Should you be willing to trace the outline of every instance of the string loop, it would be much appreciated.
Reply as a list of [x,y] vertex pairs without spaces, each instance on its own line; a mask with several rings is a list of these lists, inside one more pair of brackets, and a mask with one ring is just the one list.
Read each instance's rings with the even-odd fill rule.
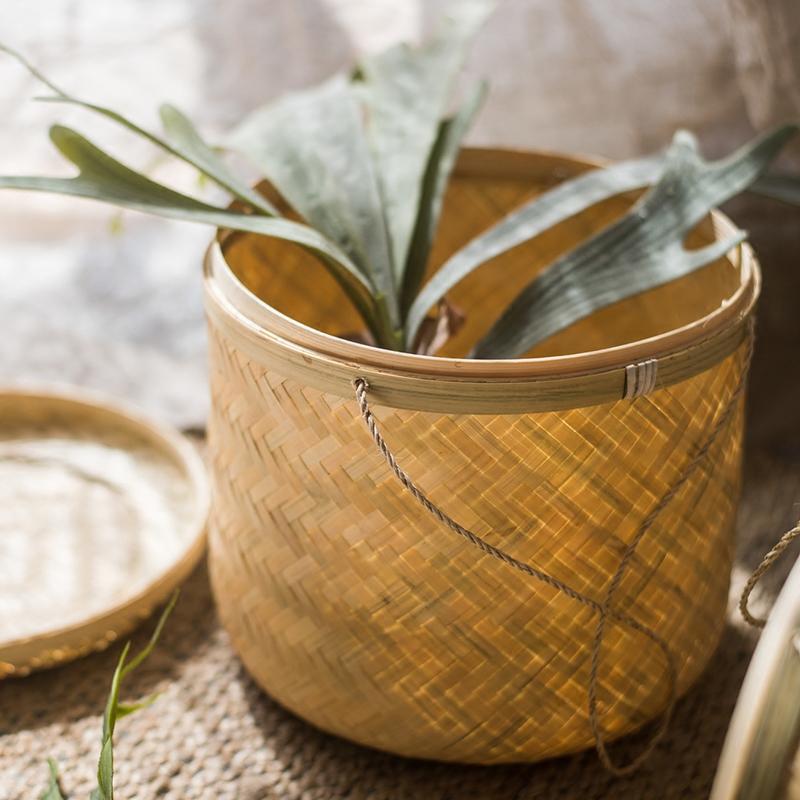
[[740,613],[747,623],[756,628],[764,628],[767,619],[755,617],[750,613],[748,605],[752,591],[763,576],[781,556],[789,546],[800,534],[800,519],[796,526],[784,534],[774,546],[770,549],[750,576],[741,594],[739,605]]

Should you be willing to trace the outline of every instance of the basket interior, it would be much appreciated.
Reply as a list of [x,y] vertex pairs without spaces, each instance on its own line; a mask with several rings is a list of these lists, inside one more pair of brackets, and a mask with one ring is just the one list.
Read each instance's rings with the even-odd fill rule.
[[[740,284],[740,270],[727,257],[681,279],[596,312],[534,347],[525,356],[552,356],[597,350],[645,339],[686,325],[711,313],[735,293]],[[320,263],[298,246],[249,234],[231,236],[225,243],[225,257],[235,275],[249,290],[278,311],[306,325],[336,336],[350,336],[363,330],[363,324],[345,295]],[[450,301],[466,315],[462,329],[436,355],[463,358],[520,290],[550,263],[625,212],[636,199],[634,192],[598,204],[478,268],[448,294]],[[547,156],[530,156],[539,162],[539,177],[491,176],[456,173],[450,184],[429,270],[432,274],[449,255],[518,206],[555,184],[554,169],[548,169]],[[693,248],[712,242],[715,236],[710,218],[689,235],[685,246]],[[575,161],[574,173],[586,168]],[[562,179],[564,161],[558,161]]]

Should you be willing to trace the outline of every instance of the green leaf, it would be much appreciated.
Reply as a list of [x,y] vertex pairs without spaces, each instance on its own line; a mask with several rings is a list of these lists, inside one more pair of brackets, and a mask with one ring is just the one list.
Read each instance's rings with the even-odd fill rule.
[[381,206],[377,183],[363,129],[360,109],[352,86],[340,75],[316,87],[288,95],[250,115],[231,135],[227,144],[249,158],[305,220],[336,243],[365,276],[371,276],[376,289],[385,297],[393,326],[399,328],[399,307],[392,269],[388,237]]
[[113,748],[112,739],[108,738],[103,743],[98,764],[98,786],[96,791],[100,800],[113,800]]
[[169,601],[163,610],[147,644],[133,659],[123,667],[122,677],[124,678],[150,656],[157,644],[167,620],[173,610],[178,598],[179,592],[174,592]]
[[657,155],[618,163],[608,167],[594,170],[562,183],[535,198],[511,213],[456,252],[438,269],[411,304],[406,323],[407,341],[413,342],[429,309],[442,299],[445,294],[474,270],[496,257],[533,238],[559,223],[610,197],[647,186],[657,180],[664,168],[664,155]]
[[474,89],[458,113],[440,123],[437,137],[433,147],[423,179],[415,227],[407,257],[403,278],[402,311],[405,316],[418,291],[424,276],[432,244],[439,222],[446,189],[464,137],[483,103],[489,87],[485,82],[481,82]]
[[57,764],[52,758],[48,759],[49,777],[49,782],[46,791],[41,795],[40,800],[64,800],[64,796],[62,792],[60,784]]
[[113,737],[117,720],[149,705],[156,696],[151,696],[138,703],[132,704],[121,703],[119,699],[122,682],[134,670],[151,654],[157,643],[167,620],[177,601],[180,592],[176,590],[165,607],[147,644],[133,659],[127,660],[130,649],[130,641],[125,645],[116,666],[112,679],[111,686],[104,711],[100,754],[97,773],[98,787],[91,793],[92,800],[113,800],[113,780],[114,770]]
[[528,285],[501,316],[475,350],[476,358],[505,358],[519,356],[537,343],[599,309],[683,276],[717,259],[745,238],[744,233],[695,251],[686,251],[682,245],[686,235],[714,208],[751,185],[798,129],[793,125],[779,128],[751,142],[727,158],[709,163],[700,157],[693,137],[685,132],[678,132],[667,155],[667,162],[662,178],[625,216],[557,260]]
[[280,216],[277,210],[264,198],[233,174],[221,158],[200,136],[190,121],[174,107],[167,105],[161,107],[161,117],[167,134],[172,138],[174,145],[141,127],[114,110],[91,102],[85,101],[71,95],[53,83],[21,54],[8,46],[0,44],[0,51],[12,56],[36,78],[54,92],[54,96],[37,98],[42,101],[65,103],[79,106],[103,116],[124,127],[172,155],[186,162],[213,180],[221,187],[259,212],[273,216]]
[[111,687],[106,703],[103,718],[101,742],[101,753],[98,761],[97,778],[98,782],[97,797],[101,800],[113,800],[113,737],[117,716],[117,708],[119,701],[119,695],[126,659],[130,649],[130,642],[127,642],[123,649],[117,664],[112,678]]
[[800,205],[800,176],[785,174],[770,174],[761,177],[750,187],[750,191],[791,205]]
[[205,142],[197,131],[190,119],[172,105],[166,104],[159,108],[161,120],[167,135],[175,146],[175,152],[194,165],[203,174],[209,177],[236,197],[258,210],[270,216],[281,216],[278,210],[265,198],[238,178],[229,168],[216,151]]
[[341,250],[319,233],[306,225],[287,220],[238,213],[207,204],[150,180],[112,158],[75,131],[61,126],[53,126],[50,131],[51,139],[62,154],[79,168],[79,176],[72,178],[59,178],[28,176],[0,176],[0,187],[57,193],[99,200],[132,209],[158,215],[274,237],[299,244],[318,255],[342,282],[346,283],[355,296],[367,299],[373,289],[357,268]]
[[159,693],[155,693],[136,703],[119,703],[117,706],[117,711],[116,718],[118,720],[152,705],[159,697]]
[[123,676],[126,659],[130,649],[130,642],[127,642],[123,649],[112,677],[111,688],[106,703],[103,720],[102,736],[101,741],[104,741],[113,735],[116,719],[116,711],[119,700],[119,695],[120,687]]
[[494,3],[483,0],[460,0],[451,8],[435,37],[418,48],[400,44],[376,55],[365,58],[354,75],[367,110],[367,125],[369,140],[375,156],[381,195],[391,243],[396,280],[400,284],[416,222],[423,180],[456,77],[463,63],[467,46],[492,10]]

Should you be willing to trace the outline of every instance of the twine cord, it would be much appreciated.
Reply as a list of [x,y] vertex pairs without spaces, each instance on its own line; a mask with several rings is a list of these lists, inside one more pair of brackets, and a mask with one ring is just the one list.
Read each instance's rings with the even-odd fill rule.
[[800,519],[796,526],[784,534],[762,559],[747,581],[740,597],[739,608],[741,614],[747,623],[756,628],[763,628],[767,622],[766,618],[753,617],[748,607],[750,596],[755,587],[763,576],[781,556],[793,541],[800,536]]
[[[423,508],[441,523],[484,553],[553,588],[597,613],[599,618],[592,644],[588,700],[589,720],[599,758],[607,770],[617,776],[627,775],[638,769],[653,752],[668,729],[677,699],[677,666],[666,640],[653,630],[626,613],[612,607],[612,602],[638,546],[644,536],[702,463],[737,409],[744,390],[753,350],[753,325],[751,321],[748,329],[747,346],[737,386],[708,434],[672,484],[642,522],[626,548],[601,602],[578,591],[551,575],[514,557],[458,523],[432,502],[399,465],[392,451],[383,437],[368,402],[368,382],[360,377],[354,378],[353,385],[360,414],[375,444],[395,477]],[[597,697],[599,666],[607,619],[614,621],[645,637],[656,645],[664,656],[667,685],[667,704],[656,729],[642,751],[627,764],[616,765],[608,751],[600,724]]]

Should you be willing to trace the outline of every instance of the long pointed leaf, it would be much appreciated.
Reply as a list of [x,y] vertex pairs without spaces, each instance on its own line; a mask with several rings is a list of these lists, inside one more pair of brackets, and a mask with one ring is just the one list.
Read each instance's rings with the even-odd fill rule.
[[113,786],[114,765],[113,746],[113,737],[117,720],[147,706],[152,700],[152,696],[137,704],[122,704],[119,699],[123,680],[151,654],[159,639],[165,624],[177,601],[180,592],[175,591],[163,610],[147,644],[133,659],[127,660],[130,649],[130,642],[126,643],[116,666],[106,704],[103,720],[101,743],[101,752],[98,761],[97,778],[98,784],[91,794],[92,800],[113,800],[114,795]]
[[270,216],[280,216],[279,211],[265,198],[236,176],[215,150],[206,143],[190,120],[177,108],[166,103],[159,108],[161,121],[167,135],[174,144],[176,152],[232,194],[258,210]]
[[393,273],[387,232],[384,224],[376,176],[373,171],[361,119],[361,111],[351,85],[340,75],[316,87],[288,95],[250,115],[230,136],[228,145],[248,157],[275,186],[295,210],[318,230],[337,243],[364,275],[371,276],[377,289],[385,298],[393,326],[399,328],[399,308]]
[[101,741],[104,742],[108,739],[113,736],[116,720],[116,709],[119,702],[119,694],[125,666],[130,649],[130,642],[127,642],[123,649],[115,669],[112,679],[111,686],[104,711]]
[[259,212],[272,216],[279,216],[278,210],[234,174],[217,154],[202,138],[189,120],[174,107],[167,105],[161,107],[161,118],[168,135],[173,139],[173,145],[155,134],[143,128],[112,109],[73,96],[52,82],[20,53],[6,45],[0,44],[0,51],[10,55],[29,71],[34,77],[54,92],[54,96],[38,98],[43,101],[65,103],[79,106],[105,117],[124,127],[172,155],[186,162],[213,180],[221,187]]
[[592,171],[556,186],[517,209],[471,241],[447,260],[430,279],[411,305],[406,324],[408,340],[413,341],[428,310],[443,298],[445,294],[474,270],[488,261],[544,232],[556,224],[608,198],[652,184],[659,178],[664,166],[663,153],[651,156],[623,162]]
[[744,238],[744,234],[697,251],[686,251],[683,246],[684,236],[714,208],[748,187],[763,171],[784,145],[797,131],[797,125],[779,128],[751,142],[727,158],[716,162],[706,162],[698,155],[694,138],[684,132],[678,132],[667,156],[667,165],[661,179],[623,218],[589,239],[551,265],[524,289],[474,350],[477,358],[504,358],[518,356],[537,343],[597,310],[690,273],[717,258]]
[[400,283],[415,225],[425,171],[458,72],[463,62],[467,46],[495,4],[486,0],[459,0],[449,12],[436,36],[419,48],[401,44],[363,60],[357,72],[362,97],[366,105],[368,134],[375,157],[386,219],[389,229],[396,280]]
[[168,188],[137,173],[105,153],[72,129],[61,126],[52,126],[50,135],[53,142],[63,155],[79,168],[79,176],[72,178],[56,178],[32,176],[0,176],[0,187],[57,193],[99,200],[120,206],[163,216],[279,238],[299,244],[319,255],[332,270],[363,296],[368,296],[371,286],[358,269],[341,250],[319,233],[308,226],[285,219],[243,214],[212,206]]
[[148,696],[142,700],[135,703],[119,703],[117,707],[117,720],[121,719],[134,713],[150,706],[160,697],[160,694],[156,693]]
[[100,756],[98,762],[98,771],[97,775],[98,779],[97,796],[101,800],[113,800],[114,795],[113,788],[114,763],[112,739],[108,738],[103,743]]
[[445,193],[462,141],[487,96],[488,86],[482,81],[474,89],[458,113],[440,123],[438,135],[430,156],[423,180],[415,227],[407,257],[403,279],[402,310],[405,315],[418,291],[424,275],[432,244],[439,221]]
[[175,591],[163,610],[147,644],[141,651],[124,666],[122,674],[123,678],[142,664],[152,653],[163,631],[164,626],[176,603],[178,598],[178,593]]

